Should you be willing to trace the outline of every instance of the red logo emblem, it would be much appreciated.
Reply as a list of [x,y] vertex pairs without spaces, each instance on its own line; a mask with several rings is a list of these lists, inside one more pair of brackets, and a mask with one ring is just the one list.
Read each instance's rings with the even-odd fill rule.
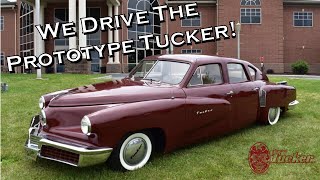
[[258,174],[262,174],[266,172],[268,169],[270,165],[270,152],[265,144],[260,142],[257,142],[250,148],[248,161],[250,166],[253,171],[254,172]]

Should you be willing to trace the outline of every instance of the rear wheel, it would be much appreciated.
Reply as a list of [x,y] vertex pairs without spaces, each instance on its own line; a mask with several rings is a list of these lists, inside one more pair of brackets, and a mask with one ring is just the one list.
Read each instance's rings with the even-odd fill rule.
[[281,108],[279,107],[272,107],[274,108],[269,108],[268,115],[268,123],[271,125],[275,125],[278,121],[280,117],[281,112]]
[[152,143],[151,136],[145,133],[136,133],[129,135],[123,139],[123,140],[113,152],[111,156],[108,161],[109,161],[109,165],[114,169],[123,171],[126,170],[132,171],[143,167],[148,161],[149,160],[152,153]]

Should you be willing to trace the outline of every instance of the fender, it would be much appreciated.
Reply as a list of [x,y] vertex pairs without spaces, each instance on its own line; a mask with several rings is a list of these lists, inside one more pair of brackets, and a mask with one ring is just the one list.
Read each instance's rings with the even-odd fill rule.
[[[291,86],[281,85],[265,85],[261,87],[260,92],[260,104],[261,102],[260,107],[272,107],[276,106],[279,107],[284,107],[288,106],[288,104],[296,99],[296,90],[295,88]],[[261,103],[264,102],[265,100],[265,103]]]
[[270,107],[281,107],[282,111],[286,111],[288,108],[289,103],[295,100],[296,98],[296,90],[294,87],[285,85],[270,84],[266,84],[268,85],[265,85],[260,88],[259,97],[260,106],[260,110],[259,117],[260,115],[259,121],[261,122],[265,122],[267,121],[266,117]]
[[[92,136],[96,136],[100,145],[114,148],[127,133],[138,131],[143,129],[158,128],[162,129],[166,137],[171,136],[165,140],[167,140],[165,149],[169,148],[170,150],[171,144],[176,144],[176,138],[178,140],[183,128],[179,129],[185,122],[186,117],[185,108],[185,98],[177,98],[173,99],[164,99],[149,101],[145,101],[125,104],[106,109],[101,110],[88,115],[92,126]],[[169,120],[168,117],[172,117]]]

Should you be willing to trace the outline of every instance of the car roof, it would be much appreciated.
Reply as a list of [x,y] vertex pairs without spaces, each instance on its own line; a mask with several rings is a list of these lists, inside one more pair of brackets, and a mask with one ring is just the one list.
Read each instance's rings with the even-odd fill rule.
[[165,55],[159,55],[146,57],[144,60],[171,60],[182,61],[195,64],[204,64],[211,63],[222,62],[222,61],[230,63],[230,62],[246,64],[251,64],[246,61],[230,58],[215,56],[204,55],[188,54],[169,54]]

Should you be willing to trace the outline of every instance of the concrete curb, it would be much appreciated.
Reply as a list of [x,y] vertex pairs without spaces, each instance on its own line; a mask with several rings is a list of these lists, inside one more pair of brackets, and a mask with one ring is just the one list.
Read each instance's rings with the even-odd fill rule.
[[270,74],[267,76],[272,77],[284,77],[288,78],[303,79],[309,79],[320,80],[320,76],[314,75],[288,75],[274,74]]

